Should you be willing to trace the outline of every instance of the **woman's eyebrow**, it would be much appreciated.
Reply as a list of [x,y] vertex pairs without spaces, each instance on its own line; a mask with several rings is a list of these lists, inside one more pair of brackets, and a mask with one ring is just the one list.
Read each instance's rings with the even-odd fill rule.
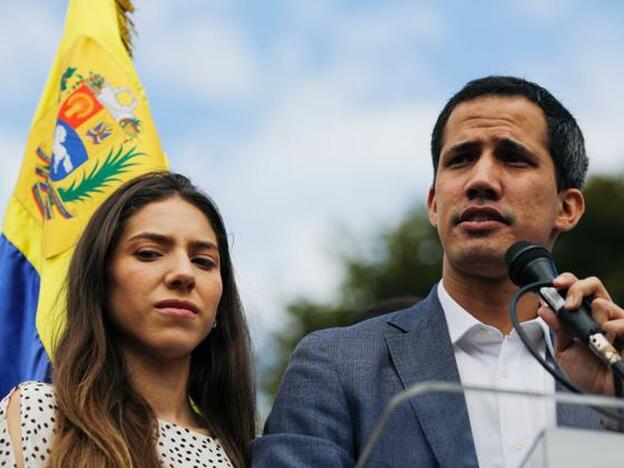
[[172,244],[173,240],[171,237],[164,235],[152,232],[141,232],[134,235],[129,238],[128,242],[139,240],[150,240],[162,244]]
[[[172,237],[152,232],[141,232],[134,235],[128,239],[128,242],[132,242],[138,240],[150,240],[163,245],[171,245],[175,242]],[[194,240],[189,243],[190,247],[196,250],[214,250],[218,252],[218,246],[214,242],[201,240]]]
[[217,252],[218,254],[218,246],[214,243],[210,241],[203,241],[198,240],[194,241],[190,241],[190,245],[194,250],[213,250]]

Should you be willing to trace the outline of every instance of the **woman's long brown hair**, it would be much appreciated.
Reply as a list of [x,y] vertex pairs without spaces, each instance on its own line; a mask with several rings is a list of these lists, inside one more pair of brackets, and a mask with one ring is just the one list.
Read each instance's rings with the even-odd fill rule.
[[96,210],[78,243],[69,268],[67,295],[67,323],[53,354],[55,394],[58,406],[55,435],[51,450],[50,467],[80,466],[153,468],[160,465],[155,442],[158,434],[156,417],[149,405],[133,388],[130,382],[123,354],[116,342],[116,335],[106,309],[106,299],[108,292],[108,266],[113,252],[128,219],[141,208],[150,203],[176,195],[195,206],[205,214],[217,236],[220,256],[223,291],[217,312],[218,325],[192,353],[188,392],[204,426],[219,439],[235,467],[245,466],[249,460],[249,444],[255,433],[255,391],[252,377],[249,335],[242,307],[236,287],[224,223],[214,203],[183,176],[166,172],[148,174],[128,182],[114,193]]

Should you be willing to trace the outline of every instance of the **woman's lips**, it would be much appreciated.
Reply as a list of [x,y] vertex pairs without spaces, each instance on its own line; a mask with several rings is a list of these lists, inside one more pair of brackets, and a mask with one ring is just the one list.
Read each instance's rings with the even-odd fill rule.
[[168,299],[159,302],[155,304],[155,308],[162,314],[177,317],[193,317],[199,313],[198,307],[188,301],[172,299]]
[[168,316],[186,318],[190,318],[195,316],[196,314],[190,310],[185,308],[165,307],[157,307],[158,312]]

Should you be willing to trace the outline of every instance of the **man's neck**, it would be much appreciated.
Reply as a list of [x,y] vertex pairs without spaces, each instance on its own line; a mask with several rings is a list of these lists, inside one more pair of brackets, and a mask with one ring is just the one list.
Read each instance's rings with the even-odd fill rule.
[[[509,307],[512,299],[518,288],[507,277],[497,278],[487,278],[461,273],[445,264],[443,270],[443,285],[448,294],[469,313],[483,323],[495,327],[505,335],[511,331],[512,325],[509,314]],[[517,315],[520,322],[535,319],[538,306],[538,298],[532,294],[527,294],[519,302],[517,308]]]

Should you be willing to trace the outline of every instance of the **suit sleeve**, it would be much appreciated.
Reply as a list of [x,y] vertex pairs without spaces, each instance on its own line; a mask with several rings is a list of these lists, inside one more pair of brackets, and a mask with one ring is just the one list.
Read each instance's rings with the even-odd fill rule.
[[264,435],[252,442],[252,466],[277,468],[286,467],[350,467],[354,465],[352,423],[345,396],[334,360],[335,348],[332,344],[332,340],[314,333],[301,340],[285,373],[271,413],[265,425]]

